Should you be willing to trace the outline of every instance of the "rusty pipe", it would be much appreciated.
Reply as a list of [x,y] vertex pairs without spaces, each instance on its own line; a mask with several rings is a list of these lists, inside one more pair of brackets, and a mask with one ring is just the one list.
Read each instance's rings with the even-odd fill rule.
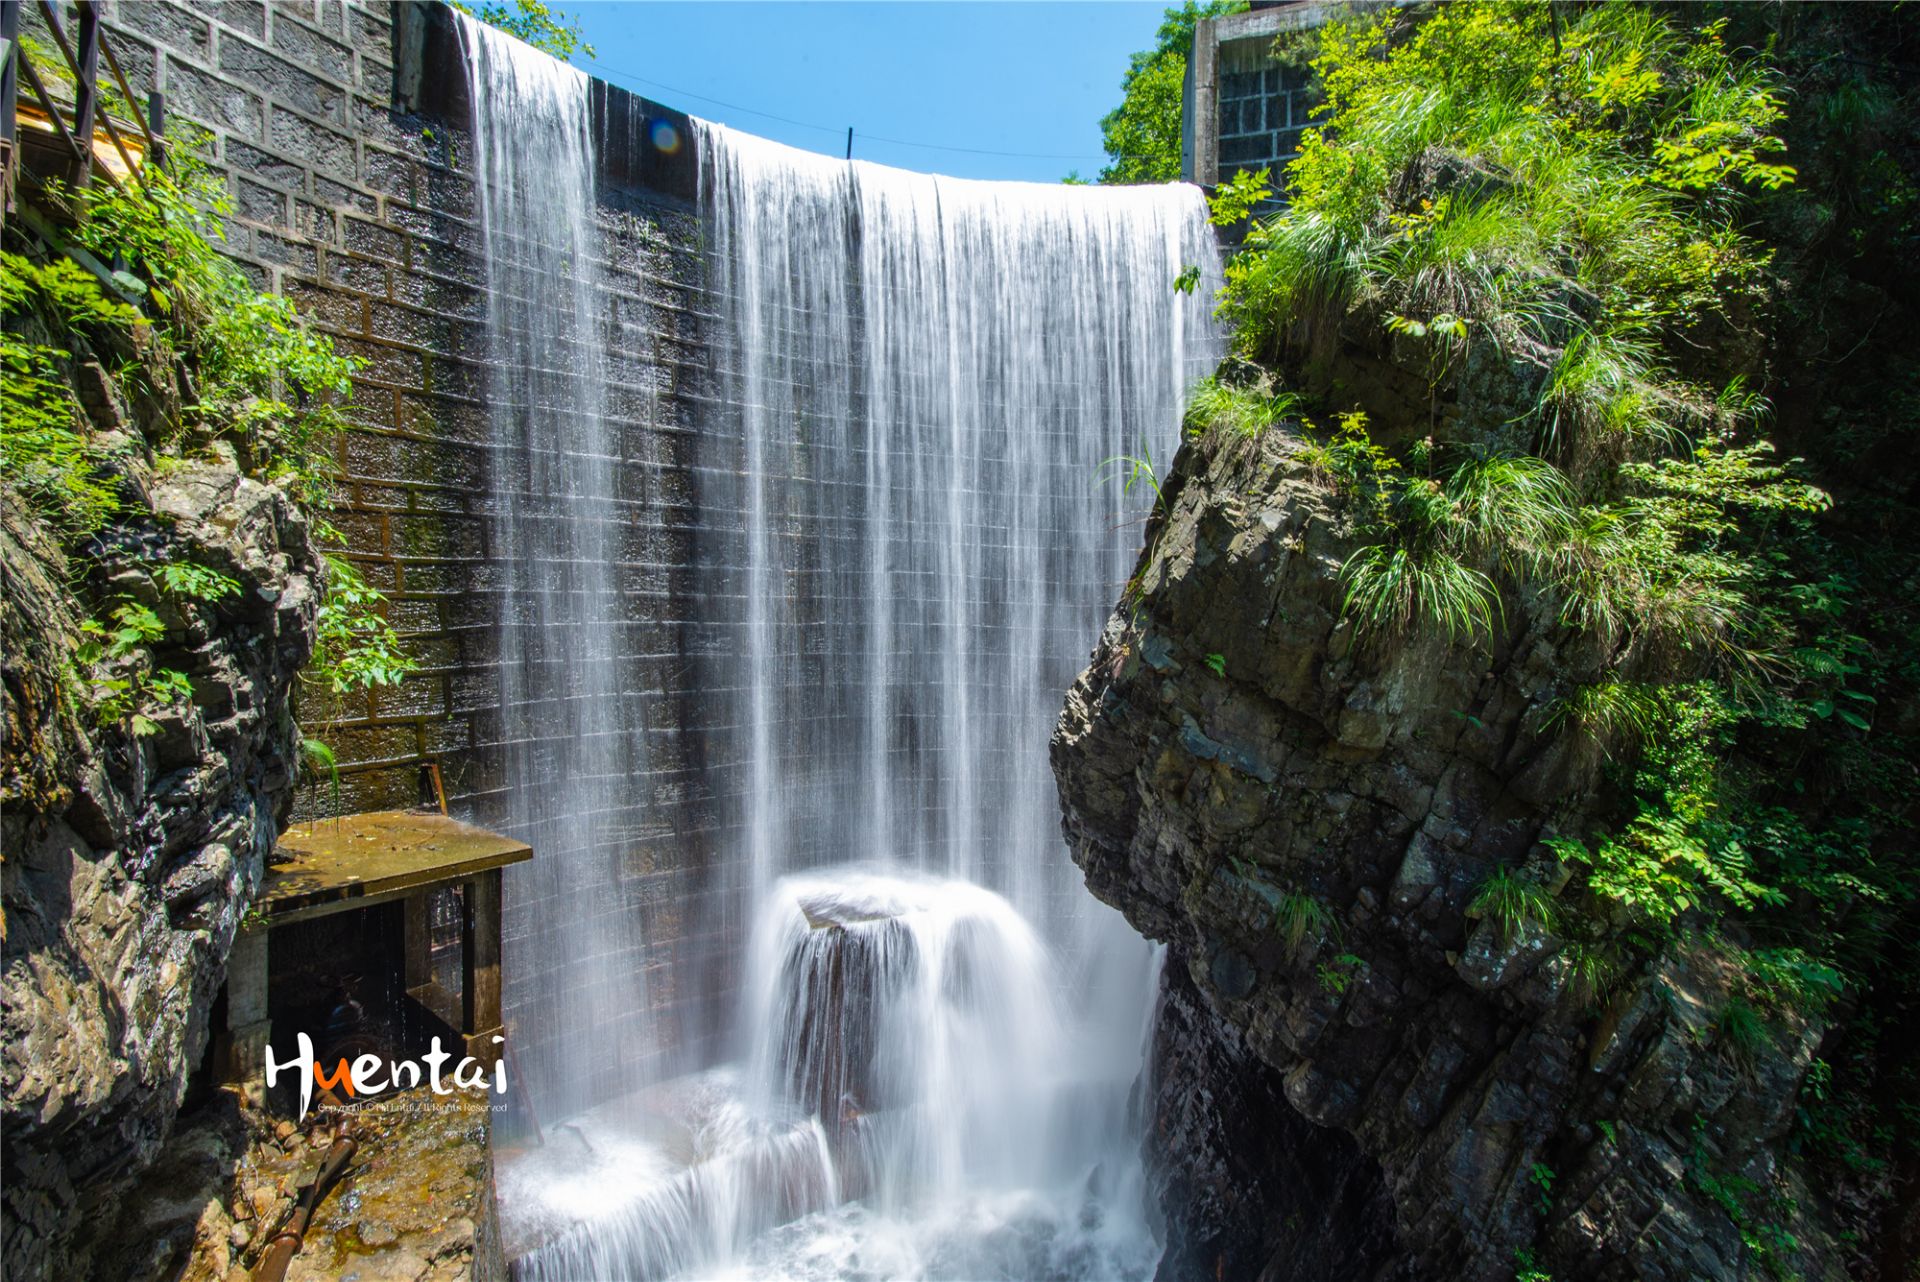
[[358,1143],[351,1137],[341,1136],[329,1147],[314,1180],[288,1222],[272,1238],[265,1253],[253,1273],[253,1282],[282,1282],[293,1258],[301,1248],[304,1236],[320,1203],[338,1180],[357,1151]]

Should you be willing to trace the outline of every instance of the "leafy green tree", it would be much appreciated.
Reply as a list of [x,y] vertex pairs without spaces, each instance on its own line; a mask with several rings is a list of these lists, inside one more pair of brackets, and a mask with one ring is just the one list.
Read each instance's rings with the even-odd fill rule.
[[1198,20],[1247,9],[1246,0],[1186,0],[1180,7],[1166,9],[1153,50],[1134,53],[1122,82],[1123,103],[1101,120],[1103,146],[1112,161],[1100,171],[1100,181],[1109,185],[1177,181],[1181,175],[1181,136],[1183,80]]
[[511,6],[504,3],[483,3],[476,5],[451,0],[455,7],[563,60],[569,59],[577,52],[593,57],[596,51],[586,39],[577,21],[570,15],[556,10],[541,0],[515,0]]

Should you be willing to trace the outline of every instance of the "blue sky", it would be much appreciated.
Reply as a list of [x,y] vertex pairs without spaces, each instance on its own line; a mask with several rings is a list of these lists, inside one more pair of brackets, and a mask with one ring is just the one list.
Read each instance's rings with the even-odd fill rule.
[[583,69],[671,107],[800,147],[841,156],[851,124],[856,157],[913,169],[972,177],[1056,181],[1073,168],[1091,178],[1103,163],[1097,120],[1120,101],[1119,84],[1131,52],[1152,47],[1165,2],[990,3],[907,0],[861,3],[746,0],[559,0],[553,7],[573,14],[598,53],[573,59]]

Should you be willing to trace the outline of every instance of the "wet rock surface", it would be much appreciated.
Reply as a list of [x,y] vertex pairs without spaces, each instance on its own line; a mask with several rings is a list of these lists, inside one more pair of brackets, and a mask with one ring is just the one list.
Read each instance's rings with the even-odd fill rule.
[[[1554,698],[1597,672],[1602,655],[1526,610],[1509,617],[1499,642],[1475,648],[1429,636],[1358,639],[1341,619],[1340,565],[1355,544],[1284,430],[1256,439],[1223,436],[1187,445],[1176,462],[1135,581],[1067,702],[1052,745],[1067,838],[1090,887],[1147,935],[1172,945],[1165,998],[1178,1030],[1161,1032],[1153,1162],[1171,1244],[1162,1277],[1440,1277],[1508,1282],[1524,1252],[1555,1278],[1735,1279],[1757,1273],[1714,1189],[1771,1178],[1821,1029],[1786,1016],[1751,1054],[1726,1045],[1715,1024],[1739,978],[1708,942],[1686,939],[1632,965],[1596,997],[1573,982],[1565,943],[1529,926],[1508,931],[1468,913],[1478,888],[1501,867],[1559,894],[1568,879],[1541,839],[1573,829],[1605,797],[1598,752],[1544,714]],[[1370,1226],[1390,1227],[1395,1246],[1379,1264],[1323,1263],[1329,1240],[1368,1247]],[[1273,1179],[1271,1146],[1292,1149],[1286,1160],[1333,1177]],[[1822,1276],[1817,1233],[1802,1233],[1800,1272]],[[1376,1166],[1386,1200],[1368,1195],[1364,1164]]]
[[[0,797],[5,907],[3,1052],[5,1260],[9,1277],[88,1277],[98,1221],[158,1154],[207,1044],[210,1014],[234,936],[292,800],[298,734],[288,707],[294,677],[311,652],[323,577],[303,516],[282,490],[249,479],[217,457],[155,470],[131,447],[118,480],[123,511],[78,557],[71,558],[27,512],[0,495],[0,639],[6,699]],[[104,720],[76,654],[85,609],[107,612],[128,601],[154,610],[166,634],[120,672],[173,668],[192,682],[191,698],[142,709],[152,724]],[[238,590],[211,602],[162,590],[159,565],[194,564],[233,579]]]
[[165,1277],[182,1282],[236,1282],[249,1277],[310,1188],[334,1140],[345,1132],[359,1145],[341,1178],[322,1199],[286,1275],[290,1282],[503,1282],[506,1277],[494,1208],[488,1101],[465,1093],[440,1098],[420,1089],[351,1109],[321,1109],[299,1125],[258,1111],[230,1087],[186,1114],[135,1194],[125,1201],[99,1261],[100,1276]]

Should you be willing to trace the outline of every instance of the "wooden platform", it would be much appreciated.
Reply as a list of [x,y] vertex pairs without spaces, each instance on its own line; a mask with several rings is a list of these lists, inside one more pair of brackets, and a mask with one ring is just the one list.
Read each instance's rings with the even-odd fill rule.
[[[450,1024],[463,1040],[465,1053],[490,1065],[501,1053],[501,981],[502,869],[533,857],[526,843],[457,821],[432,810],[376,812],[293,825],[278,840],[255,907],[234,943],[228,966],[224,1080],[245,1084],[257,1079],[271,1032],[269,960],[272,932],[290,924],[402,900],[404,991]],[[430,958],[429,895],[459,886],[461,981],[459,994],[448,993],[434,980]]]
[[356,909],[528,860],[533,853],[526,843],[448,818],[435,811],[384,811],[289,826],[276,845],[274,859],[267,870],[258,906],[269,927]]

